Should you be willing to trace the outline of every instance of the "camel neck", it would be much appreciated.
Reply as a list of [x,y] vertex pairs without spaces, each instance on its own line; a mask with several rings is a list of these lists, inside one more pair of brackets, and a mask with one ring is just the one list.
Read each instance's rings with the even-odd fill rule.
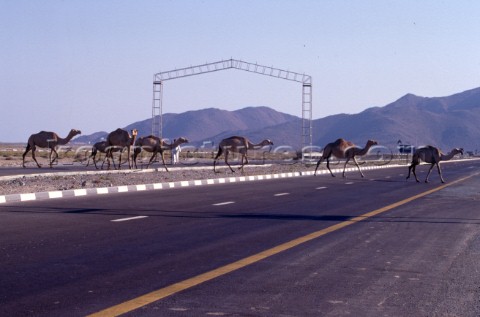
[[457,154],[453,151],[450,152],[450,153],[446,155],[442,153],[440,155],[440,160],[442,161],[446,161],[451,159]]
[[74,134],[75,133],[71,132],[66,136],[68,137],[64,138],[59,137],[57,141],[57,144],[60,145],[64,145],[68,143],[74,136]]
[[365,147],[358,152],[357,155],[362,156],[366,154],[367,154],[367,153],[371,147],[372,145],[369,143],[367,143]]

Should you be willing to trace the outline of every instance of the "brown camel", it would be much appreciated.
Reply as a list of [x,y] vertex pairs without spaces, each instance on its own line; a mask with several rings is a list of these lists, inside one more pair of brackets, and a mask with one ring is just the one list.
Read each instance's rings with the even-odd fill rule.
[[[88,168],[90,159],[92,158],[96,169],[98,169],[97,165],[96,156],[98,153],[98,152],[106,154],[107,150],[107,148],[106,141],[99,141],[101,142],[96,142],[92,147],[92,151],[90,156],[87,161],[86,168],[87,166]],[[112,148],[113,152],[117,152],[120,151],[120,148]],[[101,168],[103,169],[103,162]]]
[[329,164],[330,159],[332,155],[340,159],[346,159],[342,176],[345,177],[345,170],[348,162],[352,159],[357,167],[362,177],[364,176],[356,159],[355,156],[361,156],[366,154],[373,145],[377,145],[378,143],[372,140],[368,140],[366,146],[362,149],[358,147],[353,143],[340,138],[332,143],[328,143],[324,148],[322,156],[317,163],[314,175],[316,175],[317,170],[322,161],[325,159],[327,160],[327,167],[333,177],[336,177],[331,170]]
[[463,155],[463,148],[454,148],[450,153],[446,155],[441,152],[437,147],[431,146],[428,146],[417,149],[415,152],[412,159],[411,165],[409,166],[408,175],[406,178],[408,180],[410,176],[410,172],[413,171],[416,181],[419,182],[419,180],[415,172],[416,166],[420,164],[420,160],[431,164],[425,180],[426,183],[428,183],[428,178],[434,166],[436,165],[438,170],[439,175],[442,183],[445,183],[442,174],[440,166],[440,161],[446,161],[452,159],[455,155],[459,154]]
[[106,141],[99,141],[101,142],[96,142],[92,147],[92,151],[87,161],[86,167],[90,166],[89,165],[90,159],[93,158],[94,166],[95,164],[96,169],[98,169],[95,158],[98,152],[103,153],[105,154],[107,150],[106,149]]
[[[50,148],[49,161],[50,168],[52,168],[52,164],[57,160],[58,156],[56,149],[57,146],[67,144],[75,135],[81,134],[81,130],[72,129],[66,138],[59,137],[56,133],[52,132],[42,131],[38,133],[33,134],[29,137],[25,152],[23,154],[23,166],[25,169],[25,157],[27,153],[31,150],[33,159],[39,168],[42,166],[36,161],[35,153],[36,147],[45,148]],[[55,155],[52,161],[52,153],[56,154]]]
[[225,152],[225,162],[233,173],[234,171],[228,162],[228,154],[231,152],[240,153],[242,158],[241,161],[241,165],[239,169],[243,170],[244,165],[248,163],[247,153],[249,149],[252,150],[259,149],[263,147],[273,145],[273,141],[266,139],[257,144],[252,143],[245,137],[235,136],[223,139],[219,144],[218,152],[214,160],[214,172],[216,172],[216,162],[219,157]]
[[109,158],[111,158],[115,169],[115,165],[113,157],[113,151],[120,151],[119,161],[118,168],[119,170],[121,167],[121,156],[124,149],[127,148],[128,158],[127,157],[129,168],[132,168],[130,158],[130,150],[134,143],[138,132],[135,128],[131,131],[132,135],[131,135],[125,130],[119,128],[114,131],[108,134],[106,141],[106,146],[107,150],[105,159],[107,160],[108,166],[108,170],[110,166]]
[[137,168],[136,160],[138,155],[144,150],[148,152],[153,153],[147,165],[147,169],[156,157],[158,153],[160,153],[162,160],[163,165],[168,173],[168,169],[165,163],[164,156],[164,151],[167,149],[171,150],[175,148],[181,144],[190,142],[185,137],[181,137],[177,139],[175,139],[173,143],[169,144],[164,140],[162,140],[158,137],[151,135],[139,138],[135,143],[135,147],[133,156],[133,160],[135,168]]

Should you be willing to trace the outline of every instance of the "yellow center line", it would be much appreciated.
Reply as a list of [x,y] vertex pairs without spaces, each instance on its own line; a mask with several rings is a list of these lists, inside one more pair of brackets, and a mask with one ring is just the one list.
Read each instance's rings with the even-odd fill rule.
[[298,238],[229,264],[174,284],[165,287],[119,304],[90,315],[86,317],[93,317],[118,316],[129,312],[165,298],[208,281],[240,269],[282,252],[290,249],[317,238],[372,217],[433,193],[441,190],[447,187],[458,183],[480,174],[476,173],[457,180],[437,187],[394,203],[353,218]]

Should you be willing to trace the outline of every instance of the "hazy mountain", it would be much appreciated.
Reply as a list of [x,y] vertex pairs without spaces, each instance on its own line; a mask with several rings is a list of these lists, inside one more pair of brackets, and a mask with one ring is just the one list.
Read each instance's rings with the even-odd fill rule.
[[[250,107],[234,111],[229,111],[212,108],[186,112],[178,114],[167,113],[163,115],[163,137],[172,139],[177,137],[184,136],[192,143],[196,144],[200,143],[222,133],[228,134],[231,131],[241,131],[243,132],[265,128],[298,119],[297,117],[276,111],[267,107]],[[152,118],[133,123],[123,128],[129,130],[134,128],[138,130],[140,136],[150,135],[152,126]],[[99,132],[92,134],[79,137],[75,139],[76,142],[89,143],[93,143],[98,141],[102,138],[106,137],[107,132]]]
[[381,144],[395,147],[397,141],[401,140],[404,144],[423,145],[429,144],[437,146],[447,151],[454,147],[461,147],[471,150],[479,148],[480,126],[480,87],[447,97],[438,97],[430,98],[416,96],[412,94],[408,94],[384,107],[369,108],[362,112],[354,115],[338,115],[320,119],[314,121],[314,143],[321,145],[330,142],[340,136],[354,141],[359,144],[366,143],[367,139],[375,139]]
[[[340,114],[318,119],[313,121],[313,144],[321,147],[341,137],[363,146],[368,139],[375,139],[381,144],[396,150],[397,141],[401,140],[404,144],[423,145],[429,144],[438,146],[446,152],[455,147],[462,147],[468,150],[480,149],[480,87],[447,97],[422,97],[408,94],[383,107],[373,107],[356,114]],[[275,146],[288,145],[298,149],[301,145],[301,118],[278,112],[266,107],[251,107],[235,111],[226,111],[213,108],[176,114],[167,114],[163,115],[164,129],[164,137],[174,138],[180,136],[186,136],[194,145],[198,145],[209,139],[217,144],[222,138],[234,135],[246,135],[254,142],[267,138],[274,140]],[[151,131],[151,118],[128,125],[126,129],[137,128],[140,135],[148,135]],[[76,141],[96,141],[101,133],[80,137]]]

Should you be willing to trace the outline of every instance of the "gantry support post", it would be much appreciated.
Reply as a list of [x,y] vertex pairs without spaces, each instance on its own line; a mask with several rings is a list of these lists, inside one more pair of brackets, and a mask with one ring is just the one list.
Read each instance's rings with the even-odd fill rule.
[[153,86],[153,92],[152,115],[152,135],[162,138],[163,128],[162,102],[163,96],[163,85],[162,81],[155,81],[154,79]]

